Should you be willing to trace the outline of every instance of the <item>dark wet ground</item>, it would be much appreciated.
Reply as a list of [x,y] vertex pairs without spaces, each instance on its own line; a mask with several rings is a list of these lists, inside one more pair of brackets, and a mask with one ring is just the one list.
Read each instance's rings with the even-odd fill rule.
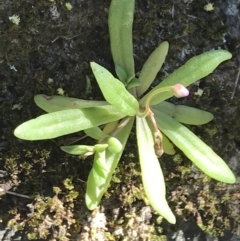
[[[58,94],[58,89],[63,88],[65,95],[85,99],[101,100],[102,96],[89,67],[89,62],[94,61],[113,71],[113,62],[110,54],[107,15],[110,1],[71,0],[72,9],[68,10],[63,1],[31,1],[21,0],[17,1],[1,0],[0,7],[0,188],[32,197],[37,197],[36,201],[8,194],[2,195],[0,201],[1,240],[26,240],[26,238],[52,240],[162,240],[225,241],[238,241],[239,227],[239,178],[236,185],[228,186],[204,179],[203,175],[192,167],[187,159],[179,152],[181,162],[173,162],[171,157],[164,155],[162,162],[165,173],[170,204],[177,214],[177,226],[171,226],[164,221],[160,224],[157,216],[138,197],[142,190],[140,182],[138,161],[134,144],[129,144],[122,159],[116,178],[102,203],[101,209],[95,212],[95,217],[89,221],[91,214],[86,208],[84,203],[85,181],[91,167],[91,158],[84,161],[61,152],[59,146],[81,136],[82,133],[49,141],[29,142],[19,140],[13,136],[13,129],[21,123],[43,113],[33,102],[34,95],[41,93],[49,95]],[[240,88],[235,84],[240,65],[239,48],[239,1],[213,1],[214,11],[204,11],[207,1],[188,0],[182,1],[137,0],[133,35],[136,72],[140,70],[147,57],[161,41],[166,40],[170,42],[170,50],[164,66],[155,84],[191,57],[213,48],[226,48],[234,55],[231,60],[223,64],[211,75],[190,88],[191,96],[180,103],[210,111],[216,118],[206,126],[191,128],[207,143],[230,165],[238,177],[239,173],[240,142],[239,105]],[[19,25],[14,24],[9,18],[18,15],[20,19]],[[10,226],[20,230],[14,239]],[[204,94],[200,97],[194,94],[201,88]],[[135,134],[132,133],[130,143],[135,143]],[[56,196],[57,188],[61,188],[61,193]],[[90,233],[95,234],[95,238],[89,237]],[[211,238],[209,234],[220,238]],[[87,75],[90,79],[90,83],[86,80]],[[205,231],[200,231],[199,226]]]

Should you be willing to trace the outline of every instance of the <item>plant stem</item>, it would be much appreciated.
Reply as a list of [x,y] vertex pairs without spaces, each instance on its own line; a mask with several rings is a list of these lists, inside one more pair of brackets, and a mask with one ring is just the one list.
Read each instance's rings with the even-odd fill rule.
[[150,94],[146,100],[144,104],[145,108],[146,109],[142,112],[139,110],[138,109],[137,116],[142,117],[144,117],[148,115],[150,110],[150,103],[153,97],[159,94],[159,93],[168,92],[172,92],[172,86],[169,86],[165,87],[158,89],[155,90],[151,93]]
[[159,157],[164,153],[162,145],[162,135],[157,125],[154,115],[154,114],[149,108],[149,116],[153,125],[154,131],[154,144],[155,154]]
[[[114,130],[107,134],[110,136],[114,136],[113,137],[119,133],[132,119],[132,117],[126,117],[124,118],[123,118]],[[107,137],[99,142],[102,144],[103,143],[107,143],[107,141],[108,137]]]

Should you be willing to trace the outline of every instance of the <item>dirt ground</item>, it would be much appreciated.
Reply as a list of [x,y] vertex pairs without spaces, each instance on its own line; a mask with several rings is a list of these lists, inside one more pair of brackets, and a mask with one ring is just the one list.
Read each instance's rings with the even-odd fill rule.
[[[75,240],[84,241],[147,240],[158,241],[171,240],[210,241],[217,240],[222,241],[239,240],[240,230],[239,202],[240,198],[240,170],[238,165],[240,154],[240,124],[239,120],[240,108],[239,101],[240,91],[237,79],[240,64],[239,1],[233,0],[226,1],[214,0],[210,2],[203,0],[136,0],[136,6],[133,35],[136,72],[140,71],[149,54],[165,39],[170,43],[170,50],[165,63],[154,84],[158,83],[193,56],[212,49],[221,48],[229,50],[233,55],[231,60],[223,63],[209,76],[194,84],[190,88],[191,96],[182,100],[170,99],[175,103],[179,103],[209,111],[215,115],[214,120],[207,125],[190,128],[229,164],[237,177],[237,183],[233,185],[225,185],[209,179],[196,169],[179,150],[174,157],[165,155],[160,159],[165,173],[169,202],[177,217],[177,225],[170,225],[159,217],[144,201],[144,195],[140,175],[140,170],[135,143],[135,132],[131,133],[130,139],[110,187],[102,201],[99,209],[92,212],[88,211],[84,203],[85,183],[92,164],[92,159],[81,160],[77,157],[68,155],[62,152],[59,147],[81,137],[82,132],[52,140],[31,142],[17,139],[12,132],[19,124],[44,113],[34,104],[33,97],[41,93],[48,95],[59,94],[60,89],[64,91],[64,95],[84,99],[102,100],[103,98],[91,72],[89,62],[95,61],[114,73],[113,61],[111,57],[107,19],[110,0],[71,0],[67,1],[51,0],[26,1],[0,0],[0,174],[0,186],[2,193],[0,197],[0,240]],[[20,194],[21,196],[6,194],[4,190]],[[89,138],[83,143],[92,143]],[[203,94],[198,96],[199,90],[203,90]]]

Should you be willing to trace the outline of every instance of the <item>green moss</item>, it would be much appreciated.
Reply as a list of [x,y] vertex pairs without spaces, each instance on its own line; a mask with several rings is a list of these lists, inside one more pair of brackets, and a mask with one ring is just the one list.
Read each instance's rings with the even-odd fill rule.
[[[57,94],[57,88],[63,88],[67,95],[87,99],[103,99],[90,71],[89,62],[94,60],[114,72],[110,51],[107,21],[107,11],[110,1],[84,1],[79,5],[73,5],[71,12],[67,10],[63,2],[39,1],[32,2],[20,0],[13,2],[10,7],[6,0],[0,6],[0,13],[2,19],[0,37],[0,60],[1,64],[0,83],[1,108],[0,125],[1,142],[8,142],[7,147],[0,152],[0,169],[5,170],[4,181],[11,190],[36,198],[31,201],[12,196],[6,201],[6,195],[0,197],[0,204],[4,203],[5,210],[0,214],[3,225],[25,230],[29,239],[45,238],[47,240],[54,238],[60,240],[74,239],[77,229],[85,223],[86,209],[84,205],[85,182],[92,164],[92,159],[88,157],[85,161],[64,154],[59,149],[60,145],[69,143],[83,136],[82,134],[65,137],[50,141],[36,142],[25,142],[17,139],[12,135],[14,127],[26,120],[42,113],[33,103],[34,94]],[[223,22],[223,16],[216,3],[214,12],[206,12],[203,8],[202,2],[186,3],[182,2],[177,4],[173,1],[142,1],[137,1],[134,28],[134,50],[137,72],[151,51],[163,40],[168,40],[170,44],[170,51],[163,70],[157,77],[155,84],[159,82],[191,56],[222,44],[222,36],[227,30]],[[196,171],[192,171],[190,164],[185,158],[177,158],[177,164],[172,162],[172,157],[162,156],[161,163],[167,182],[168,197],[180,220],[187,219],[197,223],[204,230],[213,235],[221,235],[225,229],[236,230],[240,221],[235,212],[234,201],[240,199],[237,191],[228,192],[226,186],[221,187]],[[215,121],[200,129],[196,127],[194,131],[211,145],[222,156],[231,156],[236,149],[235,142],[239,144],[240,137],[238,133],[239,127],[238,118],[232,114],[238,112],[238,98],[229,101],[232,88],[228,86],[229,79],[234,79],[235,68],[231,64],[222,66],[218,71],[221,78],[210,77],[203,81],[204,95],[200,98],[193,96],[185,100],[172,100],[176,102],[211,111],[215,116]],[[120,163],[119,169],[102,204],[109,210],[122,206],[124,213],[131,213],[129,208],[145,206],[146,200],[140,182],[140,174],[135,145],[129,145]],[[153,240],[161,240],[163,234],[171,232],[173,228],[166,225],[164,221],[158,222],[158,217],[154,215],[149,223],[148,236]],[[137,217],[126,217],[119,214],[114,222],[109,214],[108,223],[113,231],[120,225],[123,229],[127,240],[132,240],[127,235],[126,223],[133,218],[135,223]],[[7,19],[14,14],[19,15],[21,20],[17,27]],[[105,233],[105,239],[113,240],[117,239],[110,231]],[[53,5],[60,14],[58,18],[52,17]],[[21,105],[22,109],[12,109],[15,104]],[[60,230],[61,224],[66,225],[67,230]],[[30,204],[31,211],[25,204]],[[10,69],[13,65],[17,71]],[[41,227],[41,232],[35,230]],[[68,232],[73,235],[70,239]],[[141,224],[134,223],[135,227]],[[209,190],[204,189],[209,185]],[[225,80],[223,74],[227,75]],[[50,78],[53,82],[49,83]]]

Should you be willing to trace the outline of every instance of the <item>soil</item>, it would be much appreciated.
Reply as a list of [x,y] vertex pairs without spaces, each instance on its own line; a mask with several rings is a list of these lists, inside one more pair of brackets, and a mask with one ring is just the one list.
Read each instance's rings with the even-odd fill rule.
[[[33,99],[36,94],[57,95],[64,90],[64,95],[82,99],[103,100],[103,97],[95,81],[89,65],[89,61],[94,61],[115,73],[110,48],[107,19],[110,0],[97,1],[89,0],[71,0],[72,9],[68,9],[65,1],[54,0],[36,1],[21,0],[17,1],[0,0],[0,104],[0,190],[2,194],[0,198],[0,240],[8,240],[90,240],[94,241],[107,240],[153,240],[232,241],[240,240],[239,231],[240,172],[238,162],[240,155],[240,127],[239,120],[240,108],[239,103],[240,89],[238,83],[240,61],[239,48],[240,32],[239,10],[240,2],[236,0],[223,1],[215,0],[211,2],[192,0],[136,0],[135,16],[133,31],[134,53],[136,72],[140,71],[143,64],[149,55],[162,41],[167,40],[171,45],[165,64],[156,79],[154,86],[193,56],[212,49],[221,48],[229,50],[233,55],[232,59],[223,63],[211,75],[190,86],[191,97],[180,100],[170,99],[173,103],[186,105],[210,111],[215,117],[213,121],[203,126],[189,127],[228,163],[237,177],[237,183],[233,185],[226,185],[209,179],[193,166],[179,150],[175,156],[162,155],[161,161],[166,180],[168,200],[177,217],[177,225],[171,225],[161,218],[145,203],[135,142],[135,135],[133,131],[109,190],[104,197],[99,208],[91,212],[85,207],[84,198],[87,177],[92,165],[92,157],[83,160],[60,151],[60,146],[82,137],[82,132],[48,141],[24,141],[16,138],[13,134],[14,129],[21,123],[45,113],[35,105]],[[85,139],[84,144],[92,143],[91,139]],[[199,91],[203,91],[202,96],[198,95]]]

